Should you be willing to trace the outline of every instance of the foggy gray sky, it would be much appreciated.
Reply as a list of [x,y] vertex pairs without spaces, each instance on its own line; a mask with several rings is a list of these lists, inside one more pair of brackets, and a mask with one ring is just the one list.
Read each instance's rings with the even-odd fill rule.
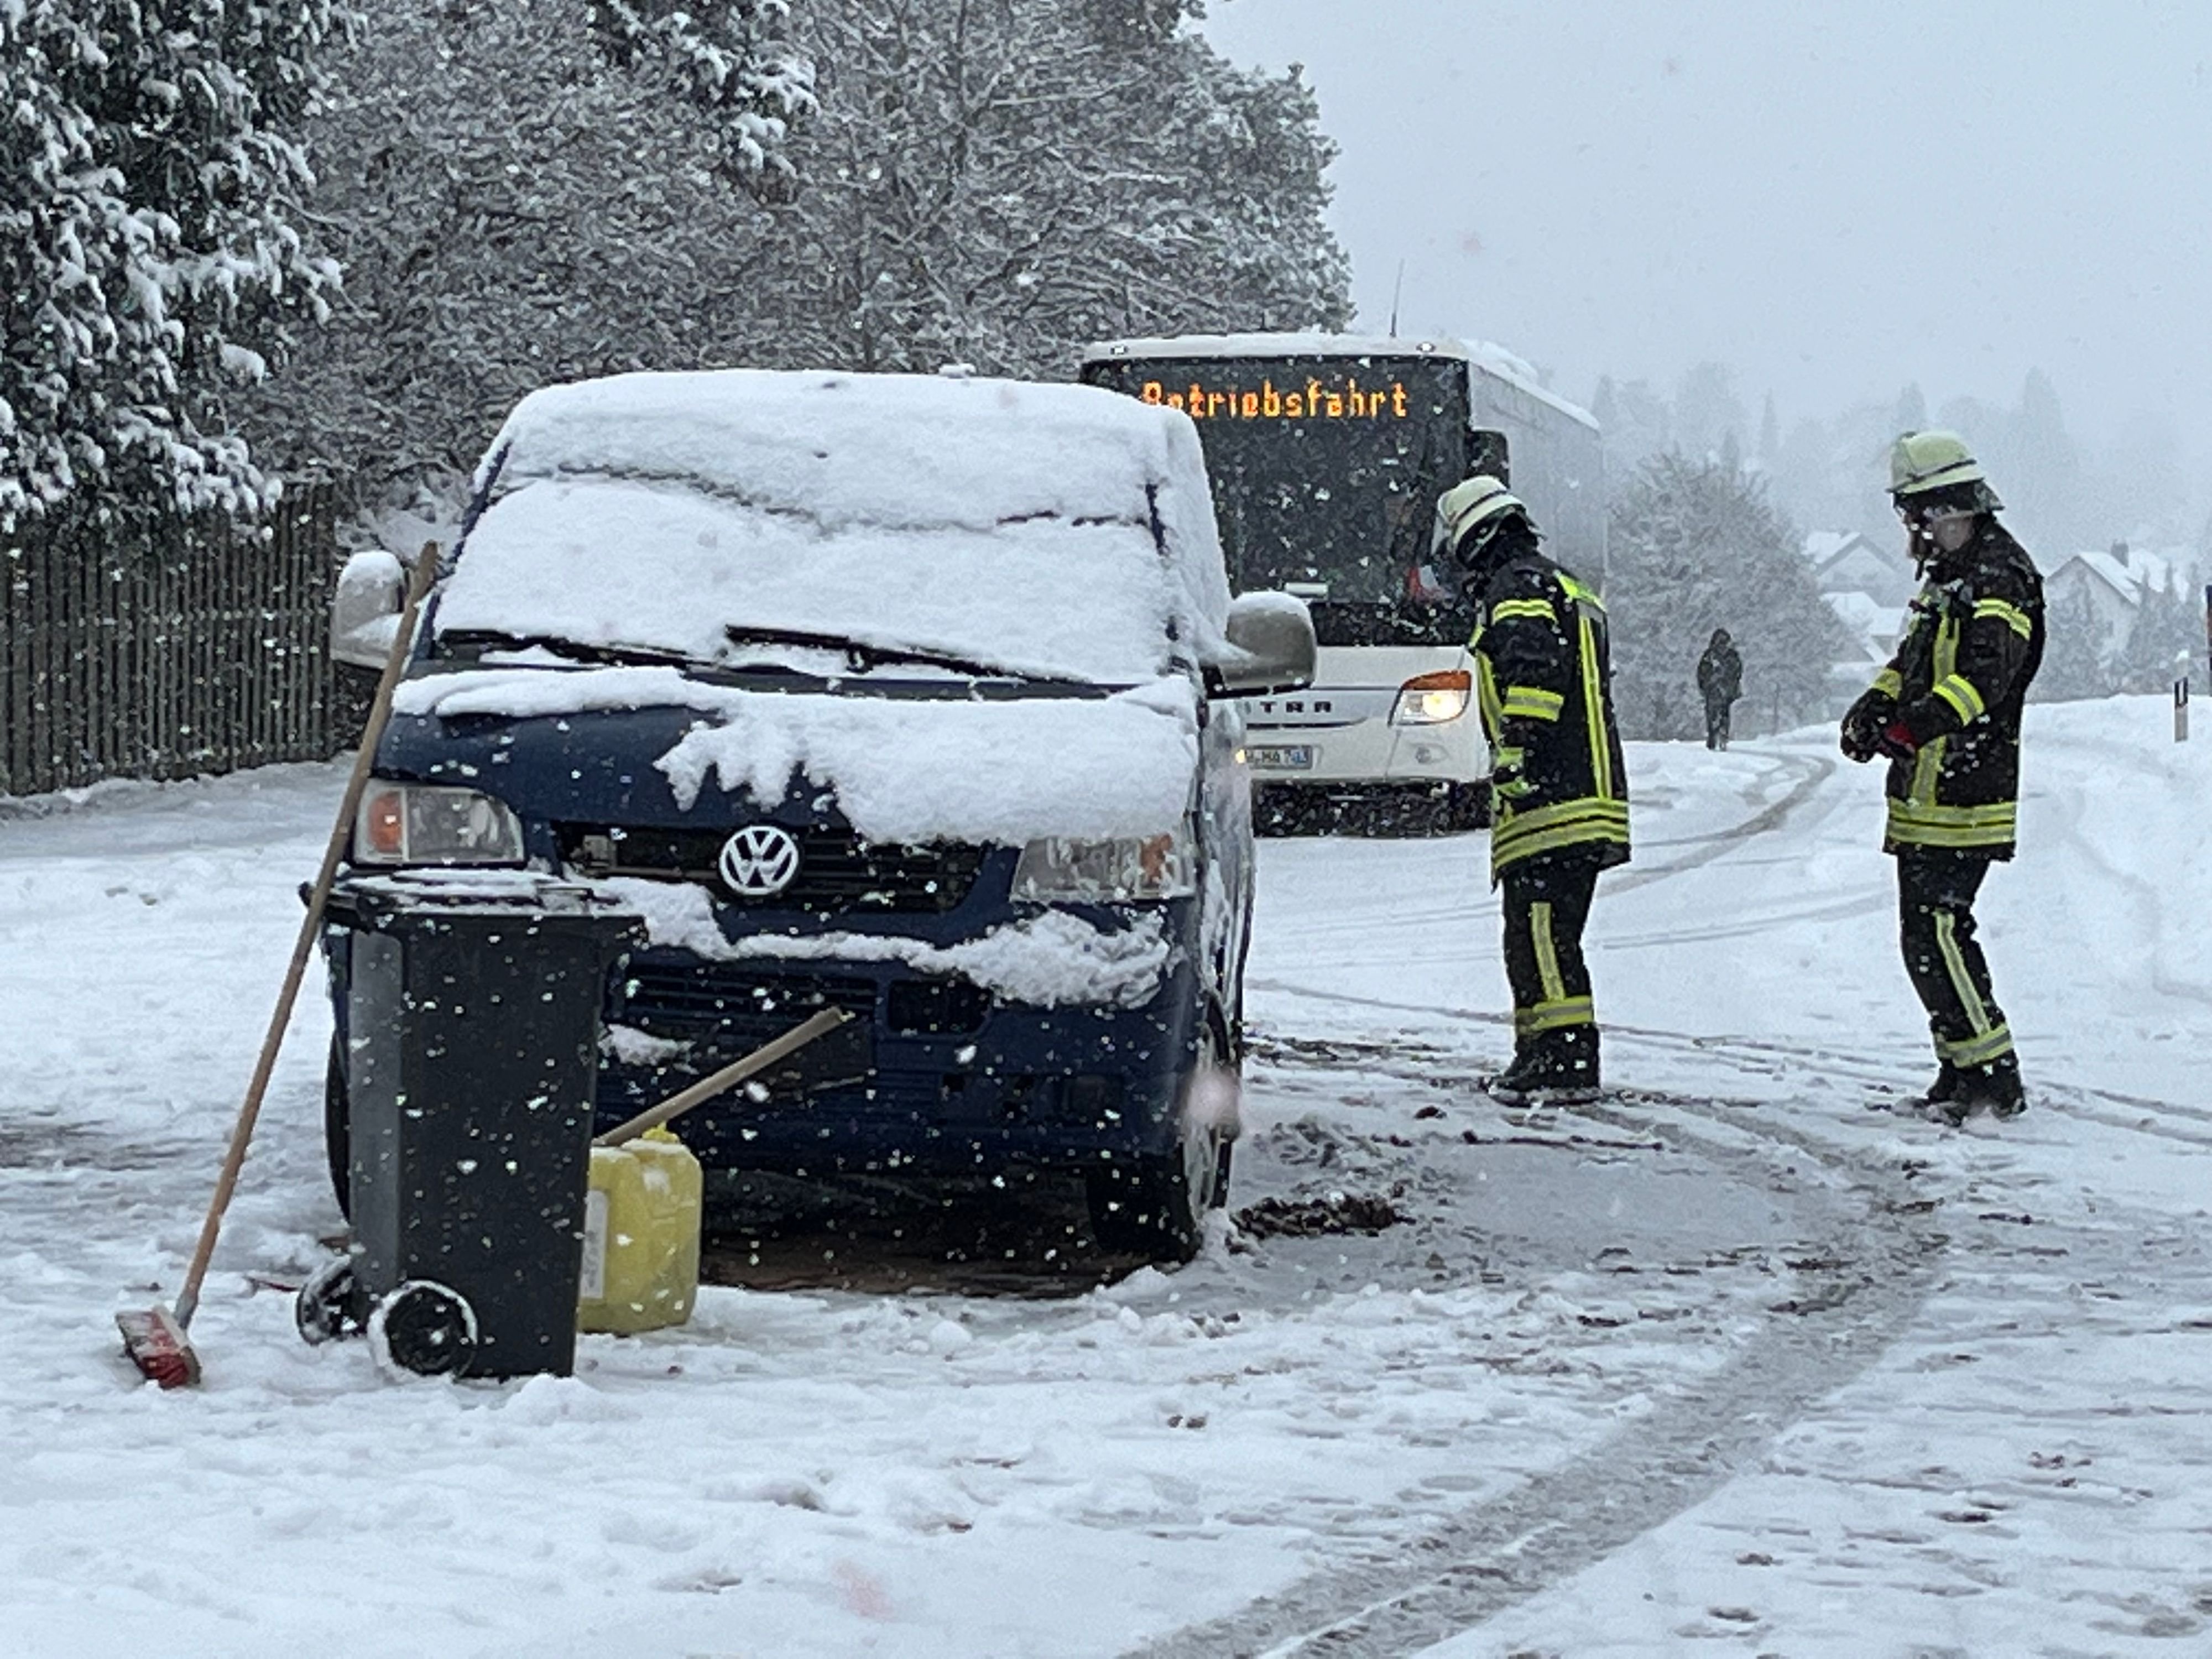
[[1921,384],[1932,406],[1964,393],[2011,405],[2031,366],[2051,374],[2076,434],[2108,442],[2142,410],[2170,411],[2198,455],[2212,434],[2212,5],[2150,0],[1853,0],[1848,4],[1742,0],[1212,0],[1206,33],[1239,64],[1304,62],[1340,145],[1334,222],[1353,255],[1363,327],[1386,323],[1398,259],[1406,259],[1401,327],[1492,338],[1540,362],[1562,393],[1587,401],[1601,372],[1673,386],[1684,368],[1708,356],[1731,363],[1752,413],[1771,389],[1784,423]]

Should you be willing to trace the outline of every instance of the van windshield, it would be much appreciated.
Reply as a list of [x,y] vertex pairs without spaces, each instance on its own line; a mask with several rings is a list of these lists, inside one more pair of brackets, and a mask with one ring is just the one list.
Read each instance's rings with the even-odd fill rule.
[[902,664],[929,672],[1121,685],[1157,679],[1172,667],[1176,596],[1149,522],[1040,514],[990,526],[895,526],[851,521],[824,523],[798,511],[770,511],[689,481],[571,475],[530,481],[493,501],[468,530],[434,623],[441,646],[487,635],[574,644],[581,652],[659,653],[704,665],[727,663],[737,648],[823,653],[860,672]]

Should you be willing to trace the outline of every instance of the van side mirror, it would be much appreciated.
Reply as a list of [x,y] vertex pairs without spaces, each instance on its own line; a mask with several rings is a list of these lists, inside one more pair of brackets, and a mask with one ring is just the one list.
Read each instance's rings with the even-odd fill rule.
[[407,575],[400,561],[389,551],[373,550],[356,553],[346,561],[337,578],[331,606],[329,648],[332,661],[380,672],[390,653],[392,635],[404,604]]
[[1304,600],[1286,592],[1260,592],[1233,599],[1225,617],[1228,649],[1217,659],[1204,665],[1208,695],[1223,697],[1269,695],[1303,689],[1311,684],[1316,672],[1316,642],[1310,614]]

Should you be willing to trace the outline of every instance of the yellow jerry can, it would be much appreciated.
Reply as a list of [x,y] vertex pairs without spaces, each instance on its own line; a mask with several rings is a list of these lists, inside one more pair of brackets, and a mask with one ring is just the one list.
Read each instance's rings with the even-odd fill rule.
[[702,1189],[702,1167],[694,1155],[667,1128],[655,1128],[619,1147],[592,1149],[577,1328],[582,1332],[629,1334],[684,1324],[693,1310],[698,1282]]

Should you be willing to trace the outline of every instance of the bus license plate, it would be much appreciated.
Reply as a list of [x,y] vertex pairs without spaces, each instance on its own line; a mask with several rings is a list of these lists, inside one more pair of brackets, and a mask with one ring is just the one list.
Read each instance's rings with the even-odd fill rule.
[[1255,746],[1249,750],[1249,763],[1255,769],[1274,770],[1309,770],[1314,766],[1315,750],[1311,745]]

